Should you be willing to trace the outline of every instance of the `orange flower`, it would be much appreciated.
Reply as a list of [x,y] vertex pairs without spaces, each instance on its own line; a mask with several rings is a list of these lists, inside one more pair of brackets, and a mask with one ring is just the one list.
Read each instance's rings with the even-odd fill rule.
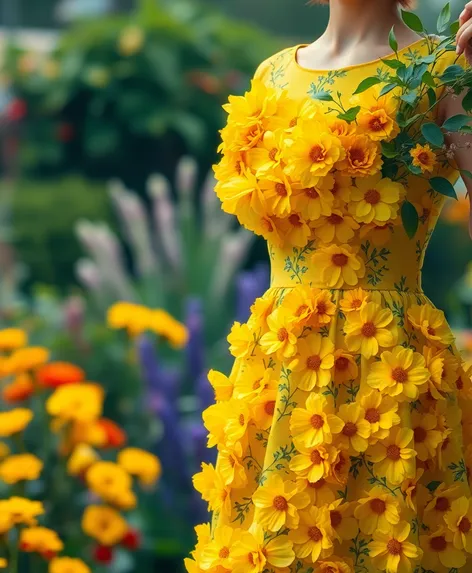
[[62,385],[81,382],[85,380],[85,372],[79,367],[68,362],[59,362],[52,362],[41,367],[37,373],[37,378],[40,385],[45,387],[54,388]]
[[411,150],[410,154],[413,160],[413,165],[421,169],[422,172],[429,171],[427,172],[432,172],[437,162],[436,154],[435,153],[428,144],[423,146],[423,145],[418,144],[415,148]]
[[98,427],[103,431],[104,437],[104,442],[100,444],[100,447],[105,448],[120,448],[126,444],[127,438],[126,433],[116,423],[109,419],[105,418],[101,418],[96,423]]
[[27,374],[23,374],[16,377],[16,379],[10,384],[4,387],[2,391],[2,396],[5,402],[10,403],[14,403],[21,402],[29,398],[34,392],[34,386],[30,376]]

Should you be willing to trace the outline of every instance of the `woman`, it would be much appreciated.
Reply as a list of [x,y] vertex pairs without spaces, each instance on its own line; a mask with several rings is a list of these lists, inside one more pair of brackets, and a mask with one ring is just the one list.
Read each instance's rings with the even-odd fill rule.
[[[445,199],[460,170],[472,171],[472,137],[459,131],[468,121],[456,117],[439,130],[447,119],[464,113],[459,92],[467,77],[457,65],[472,61],[472,1],[462,12],[456,52],[437,37],[420,37],[400,21],[397,0],[330,0],[330,20],[326,31],[314,44],[291,47],[260,64],[250,92],[243,97],[230,97],[228,125],[222,130],[222,162],[215,168],[218,194],[225,210],[236,215],[245,226],[268,239],[272,270],[271,289],[254,303],[248,324],[235,324],[228,338],[235,363],[229,378],[213,370],[209,376],[217,400],[203,415],[210,445],[219,448],[216,467],[204,464],[193,482],[213,512],[213,524],[197,527],[198,545],[186,565],[189,572],[234,573],[291,572],[295,573],[454,572],[472,570],[472,495],[468,480],[472,459],[472,372],[462,361],[442,312],[434,308],[421,289],[421,268],[425,250]],[[471,178],[464,179],[471,192]]]

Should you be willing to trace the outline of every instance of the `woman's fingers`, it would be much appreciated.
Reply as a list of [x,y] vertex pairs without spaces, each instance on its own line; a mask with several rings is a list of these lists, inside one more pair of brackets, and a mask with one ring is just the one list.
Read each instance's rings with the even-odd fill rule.
[[468,20],[472,17],[472,2],[468,2],[465,6],[459,17],[459,22],[461,26]]
[[472,20],[469,21],[467,27],[466,25],[457,40],[457,50],[456,50],[459,55],[463,53],[468,47],[469,42],[471,42],[472,38]]

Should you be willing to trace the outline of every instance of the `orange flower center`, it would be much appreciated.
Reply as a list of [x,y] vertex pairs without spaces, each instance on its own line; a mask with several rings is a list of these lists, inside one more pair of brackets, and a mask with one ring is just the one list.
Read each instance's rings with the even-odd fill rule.
[[275,161],[277,156],[278,151],[277,148],[272,148],[269,153],[269,158],[271,161]]
[[261,378],[257,380],[253,383],[252,389],[255,390],[259,389],[261,385],[261,380],[263,379]]
[[314,163],[315,163],[319,162],[323,160],[325,156],[325,152],[323,147],[319,145],[316,145],[311,148],[309,155],[310,160]]
[[379,422],[381,417],[379,412],[378,409],[374,408],[370,408],[368,409],[367,409],[365,414],[365,418],[370,424]]
[[242,414],[240,414],[239,419],[239,424],[242,426],[244,426],[245,422],[245,416]]
[[314,355],[309,357],[308,357],[306,361],[306,365],[309,370],[318,371],[320,368],[322,361],[319,355]]
[[402,543],[395,539],[390,539],[387,544],[387,548],[388,552],[392,555],[400,555],[402,551]]
[[327,311],[327,306],[325,302],[323,301],[321,301],[317,303],[317,312],[322,315],[326,313]]
[[447,497],[438,497],[436,501],[435,508],[437,511],[444,512],[448,511],[450,508],[450,503]]
[[288,193],[285,185],[281,183],[277,183],[275,187],[275,188],[277,195],[281,196],[282,197],[286,197]]
[[372,205],[375,205],[379,203],[381,196],[379,192],[375,189],[370,189],[365,193],[364,198],[366,202]]
[[315,482],[308,482],[308,487],[317,490],[317,489],[321,489],[325,484],[326,483],[324,478],[321,478],[321,479]]
[[458,390],[462,390],[464,387],[464,383],[461,377],[459,375],[459,377],[456,381],[456,386]]
[[362,300],[358,299],[353,299],[351,303],[351,307],[354,309],[359,309],[362,305]]
[[323,535],[319,528],[315,526],[308,528],[308,535],[311,540],[315,542],[320,542],[323,537]]
[[355,423],[351,422],[347,422],[344,426],[343,431],[342,429],[342,434],[348,437],[351,437],[357,434],[357,426]]
[[282,496],[276,496],[273,500],[273,506],[276,510],[281,511],[287,511],[288,507],[288,504],[286,499]]
[[280,342],[285,342],[288,338],[289,337],[288,332],[286,328],[283,327],[279,329],[277,333],[277,337]]
[[387,457],[390,459],[394,461],[398,461],[400,459],[401,455],[401,451],[400,447],[395,444],[392,444],[388,446],[387,451]]
[[242,171],[242,167],[240,162],[238,162],[240,161],[236,162],[235,169],[238,175],[241,175]]
[[347,461],[342,452],[339,454],[339,458],[338,460],[334,466],[335,472],[340,473],[345,465]]
[[425,441],[427,437],[427,432],[423,427],[419,426],[419,427],[414,428],[414,439],[416,443],[421,443]]
[[352,164],[356,165],[364,163],[366,158],[364,150],[361,148],[352,147],[349,153],[350,159]]
[[320,452],[317,450],[313,450],[310,456],[310,458],[311,462],[315,465],[318,465],[322,463],[322,458]]
[[291,128],[296,126],[298,122],[298,118],[296,117],[294,118],[290,121],[289,126]]
[[261,223],[264,228],[267,232],[272,232],[274,231],[274,227],[270,219],[265,218],[261,218]]
[[341,356],[342,357],[337,358],[335,365],[336,370],[341,371],[346,371],[348,368],[349,364],[349,360],[345,357]]
[[303,314],[308,310],[308,306],[306,305],[301,305],[297,310],[295,314],[298,318],[299,317]]
[[401,367],[397,367],[393,369],[392,374],[392,378],[395,382],[404,384],[408,379],[408,374],[406,370],[405,370]]
[[429,335],[434,336],[436,335],[436,331],[433,327],[429,326],[428,325],[427,331]]
[[224,559],[228,558],[228,557],[230,553],[229,548],[225,546],[226,547],[222,547],[219,552],[219,558]]
[[273,415],[275,410],[275,406],[276,402],[274,400],[266,402],[264,409],[266,413],[267,414],[271,416]]
[[369,126],[371,130],[375,132],[380,131],[383,129],[383,123],[378,116],[374,116],[369,122]]
[[320,429],[322,428],[324,424],[324,420],[322,416],[318,414],[316,414],[312,416],[310,421],[312,426],[316,429]]
[[441,446],[442,451],[446,450],[450,442],[450,438],[448,437],[447,436]]
[[465,534],[468,533],[469,533],[470,530],[472,525],[470,521],[467,517],[463,517],[458,527],[461,532]]
[[342,514],[338,511],[332,511],[331,510],[330,515],[331,526],[334,528],[338,527],[341,524],[342,520]]
[[300,227],[302,226],[302,222],[298,214],[291,214],[288,218],[289,222],[295,227]]
[[361,327],[361,332],[363,336],[369,338],[374,337],[377,331],[377,329],[374,323],[372,322],[367,322]]
[[329,223],[333,225],[337,225],[343,222],[343,217],[337,214],[334,213],[328,217],[327,220]]
[[386,510],[386,502],[378,498],[377,498],[370,500],[370,507],[372,512],[378,515],[382,515]]
[[430,539],[430,546],[432,550],[436,552],[440,552],[444,551],[447,547],[447,542],[444,536],[438,536]]
[[319,196],[319,194],[316,188],[314,187],[309,187],[311,188],[306,188],[304,191],[305,195],[311,199],[317,199]]
[[430,158],[428,153],[423,151],[424,152],[419,153],[417,157],[419,162],[425,165],[428,165],[430,161],[429,162]]
[[332,261],[335,266],[342,267],[347,265],[348,261],[348,257],[346,254],[342,253],[337,253],[332,256]]
[[340,188],[339,184],[336,181],[331,191],[332,194],[335,195],[337,194]]

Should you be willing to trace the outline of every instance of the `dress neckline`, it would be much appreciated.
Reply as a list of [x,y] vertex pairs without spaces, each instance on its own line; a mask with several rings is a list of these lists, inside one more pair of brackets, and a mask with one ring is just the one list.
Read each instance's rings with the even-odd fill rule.
[[296,45],[293,50],[293,61],[296,67],[302,71],[310,73],[320,73],[339,72],[366,67],[367,66],[377,64],[386,59],[389,59],[393,57],[397,54],[401,54],[411,49],[427,40],[423,37],[397,50],[397,52],[392,52],[382,57],[372,60],[339,68],[329,69],[322,69],[308,68],[301,65],[298,61],[297,57],[299,49],[303,47],[306,47],[310,44],[304,43]]

